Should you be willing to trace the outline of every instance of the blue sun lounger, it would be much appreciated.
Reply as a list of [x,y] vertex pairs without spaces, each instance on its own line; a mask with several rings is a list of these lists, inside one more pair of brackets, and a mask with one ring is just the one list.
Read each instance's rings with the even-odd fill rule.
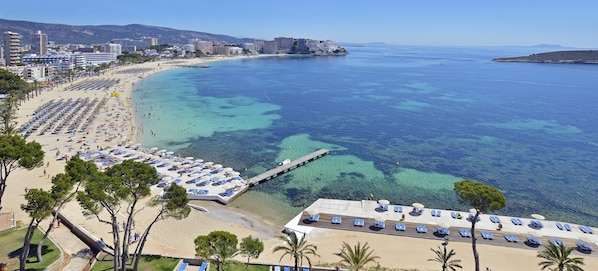
[[375,219],[373,227],[374,226],[375,228],[379,228],[381,229],[385,228],[385,223],[384,221],[380,221],[376,220]]
[[427,233],[427,229],[425,225],[416,225],[416,231],[419,233]]
[[461,230],[460,228],[459,233],[461,236],[462,237],[469,237],[467,238],[471,237],[471,234],[470,230],[462,229]]
[[288,266],[285,266],[283,269],[283,271],[289,271],[292,269]]
[[437,227],[437,231],[438,235],[449,235],[450,233],[449,229],[445,227]]
[[505,234],[504,237],[508,242],[518,242],[518,238],[515,235],[511,234]]
[[436,215],[436,210],[431,210],[431,215],[435,217]]
[[592,231],[591,227],[585,226],[580,225],[579,228],[583,233],[593,234],[593,229]]
[[491,222],[494,223],[500,223],[501,221],[499,217],[497,216],[491,216],[489,217]]
[[333,216],[331,220],[331,223],[334,224],[341,224],[342,218],[339,216]]
[[537,228],[541,228],[543,227],[543,223],[541,221],[537,220],[531,220],[530,223],[532,227]]
[[527,239],[527,240],[531,245],[535,245],[537,246],[541,245],[541,241],[536,237],[532,236],[528,236]]
[[517,218],[511,218],[511,222],[515,225],[523,225],[523,221],[522,223],[521,219]]
[[313,215],[309,215],[309,221],[314,222],[320,221],[319,220],[320,215],[318,214],[311,214]]
[[395,206],[394,208],[394,212],[398,212],[402,213],[403,211],[403,210],[402,206]]
[[586,242],[581,241],[577,241],[576,244],[579,250],[584,251],[593,251],[593,249],[591,245]]
[[206,271],[207,269],[207,262],[203,261],[198,270],[201,271]]
[[406,229],[406,228],[405,224],[401,223],[396,223],[395,228],[398,231],[405,231]]
[[556,246],[564,245],[563,241],[561,239],[555,238],[557,239],[548,239],[548,242]]
[[363,227],[364,225],[364,219],[357,219],[357,217],[354,221],[354,226],[356,226]]
[[482,239],[492,240],[494,239],[493,234],[489,232],[483,231],[482,230],[481,235],[484,238]]
[[555,224],[558,229],[560,230],[564,230],[564,229],[563,225],[559,222],[558,222]]
[[570,225],[565,223],[563,226],[564,226],[564,227],[567,231],[571,231],[571,229]]

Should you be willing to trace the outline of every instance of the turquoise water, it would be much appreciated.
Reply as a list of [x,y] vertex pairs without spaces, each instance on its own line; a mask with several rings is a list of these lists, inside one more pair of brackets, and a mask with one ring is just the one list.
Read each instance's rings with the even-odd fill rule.
[[539,48],[491,47],[411,47],[378,45],[362,47],[348,47],[349,56],[312,58],[286,57],[235,60],[215,63],[208,69],[175,69],[152,76],[138,83],[133,96],[137,123],[144,126],[138,140],[146,146],[172,150],[181,155],[199,157],[236,168],[246,177],[257,175],[287,158],[294,159],[321,148],[331,149],[330,155],[257,187],[246,196],[270,197],[268,208],[285,216],[293,215],[319,197],[346,199],[386,198],[394,203],[409,204],[422,201],[428,207],[470,209],[459,204],[452,189],[454,182],[465,178],[485,182],[502,190],[508,199],[507,207],[498,213],[527,217],[532,213],[542,213],[549,219],[598,225],[598,154],[598,137],[597,106],[598,65],[551,65],[490,62],[494,58],[543,52]]

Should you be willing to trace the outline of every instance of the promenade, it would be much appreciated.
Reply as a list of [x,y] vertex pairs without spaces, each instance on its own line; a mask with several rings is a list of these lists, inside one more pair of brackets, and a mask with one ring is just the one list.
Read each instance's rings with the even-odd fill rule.
[[[414,207],[410,205],[388,205],[388,210],[381,209],[379,203],[370,200],[354,201],[327,199],[319,199],[285,225],[285,230],[291,230],[308,234],[315,228],[323,228],[335,230],[357,231],[366,233],[421,238],[433,240],[454,242],[471,242],[471,237],[462,237],[459,230],[470,230],[472,223],[468,220],[469,212],[421,208],[421,212],[413,212]],[[548,245],[550,239],[554,240],[559,239],[567,246],[576,247],[578,241],[587,242],[596,249],[598,245],[598,238],[595,234],[585,233],[581,230],[580,225],[570,224],[571,230],[560,230],[556,223],[567,224],[564,222],[541,220],[543,227],[536,227],[532,225],[533,218],[519,218],[523,225],[515,225],[508,216],[497,216],[503,228],[498,228],[498,223],[492,222],[489,214],[480,214],[480,221],[476,223],[476,237],[479,244],[541,250],[544,245]],[[513,234],[518,238],[517,242],[509,242],[504,238],[504,234]],[[575,253],[598,257],[598,253],[594,252],[582,251],[578,249]],[[446,235],[437,233],[438,226],[449,229],[450,234]],[[526,237],[536,237],[542,245],[535,245],[530,243]],[[415,229],[419,224],[427,227],[427,233],[421,233]],[[482,231],[492,233],[493,239],[487,239],[481,236]],[[384,221],[384,228],[375,227],[375,220]],[[318,222],[310,221],[310,214],[319,216]],[[355,226],[355,219],[363,219],[363,226]],[[404,230],[396,230],[397,223],[406,225]],[[461,214],[461,219],[452,217],[452,212]],[[433,217],[432,213],[441,214]],[[596,228],[590,228],[595,232]],[[395,206],[399,206],[395,211]]]

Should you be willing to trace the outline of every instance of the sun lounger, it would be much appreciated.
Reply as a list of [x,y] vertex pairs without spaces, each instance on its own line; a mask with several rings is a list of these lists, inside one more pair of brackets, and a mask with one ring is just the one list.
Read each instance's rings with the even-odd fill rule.
[[282,269],[285,271],[289,271],[292,269],[288,266],[286,266]]
[[309,271],[309,268],[308,267],[304,267],[303,266],[302,271]]
[[364,219],[355,219],[354,222],[354,226],[356,226],[363,227],[364,225]]
[[565,223],[564,225],[563,223],[564,228],[568,231],[571,231],[571,229],[570,225]]
[[432,216],[436,216],[436,210],[431,210],[431,214]]
[[481,235],[484,238],[482,239],[492,240],[494,239],[493,234],[489,232],[483,231],[482,230]]
[[[470,221],[474,221],[473,220],[475,217],[475,215],[470,213],[468,217],[469,222]],[[479,215],[477,220],[478,222],[482,219],[481,218]]]
[[398,231],[405,231],[406,229],[406,228],[405,224],[401,223],[396,223],[395,228]]
[[459,233],[461,236],[462,237],[471,237],[471,233],[470,230],[462,229],[461,230],[460,228]]
[[535,245],[537,246],[541,245],[541,241],[536,237],[532,236],[528,236],[527,239],[527,240],[531,245]]
[[[206,271],[207,269],[207,262],[202,262],[202,263],[199,268],[198,270],[201,271]],[[279,269],[278,271],[280,271]]]
[[548,239],[548,242],[556,246],[559,246],[564,244],[561,239],[555,238],[557,239]]
[[187,268],[188,264],[189,263],[183,262],[185,263],[182,263],[178,270],[181,271],[183,271]]
[[563,225],[559,222],[558,223],[557,221],[556,226],[559,230],[564,230],[564,229]]
[[416,231],[419,233],[427,233],[427,229],[425,225],[416,225]]
[[376,228],[381,228],[379,229],[385,228],[385,223],[386,222],[382,221],[375,220],[374,223],[373,227],[374,226]]
[[438,235],[449,235],[450,233],[449,229],[444,227],[437,227],[437,231]]
[[515,225],[523,225],[523,221],[522,223],[521,219],[517,218],[511,218],[511,222]]
[[541,228],[543,227],[543,223],[541,221],[537,220],[531,220],[530,223],[532,227],[537,228]]
[[342,218],[339,216],[333,216],[331,220],[331,223],[334,224],[341,224]]
[[440,217],[441,215],[441,210],[437,210],[436,213],[436,217]]
[[584,251],[593,251],[593,249],[591,245],[586,242],[581,241],[577,241],[576,244],[579,250]]
[[274,266],[273,270],[276,271],[281,271],[281,267],[279,266]]
[[314,222],[320,221],[319,220],[320,215],[318,214],[311,214],[313,215],[309,215],[309,221]]
[[504,237],[508,242],[518,242],[518,238],[515,235],[511,234],[505,234]]
[[457,219],[457,213],[453,211],[452,213],[451,211],[451,216],[453,219]]
[[490,218],[491,222],[496,223],[501,223],[501,221],[499,217],[497,216],[490,216]]
[[593,229],[592,231],[591,227],[585,226],[580,225],[579,228],[583,233],[593,234]]
[[395,212],[399,212],[402,213],[403,211],[403,210],[402,206],[395,206],[394,209]]

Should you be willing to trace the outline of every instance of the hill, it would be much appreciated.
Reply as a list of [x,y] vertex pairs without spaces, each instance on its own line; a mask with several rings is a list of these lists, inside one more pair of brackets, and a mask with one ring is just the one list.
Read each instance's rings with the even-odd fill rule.
[[541,63],[557,63],[580,64],[598,64],[598,51],[594,50],[576,50],[574,51],[559,51],[534,54],[527,56],[514,57],[506,58],[498,58],[492,60],[498,62],[518,62]]
[[80,26],[76,26],[61,24],[54,24],[0,19],[0,32],[10,31],[19,33],[23,36],[22,43],[25,44],[31,40],[31,36],[37,31],[40,30],[48,35],[48,39],[58,44],[66,44],[70,43],[79,44],[100,44],[108,42],[115,38],[130,38],[134,39],[144,37],[157,37],[160,44],[186,44],[192,39],[199,39],[207,41],[223,41],[227,43],[236,43],[248,41],[253,41],[253,39],[241,39],[225,35],[207,33],[203,32],[184,30],[180,30],[169,28],[136,24],[121,26],[116,25]]

